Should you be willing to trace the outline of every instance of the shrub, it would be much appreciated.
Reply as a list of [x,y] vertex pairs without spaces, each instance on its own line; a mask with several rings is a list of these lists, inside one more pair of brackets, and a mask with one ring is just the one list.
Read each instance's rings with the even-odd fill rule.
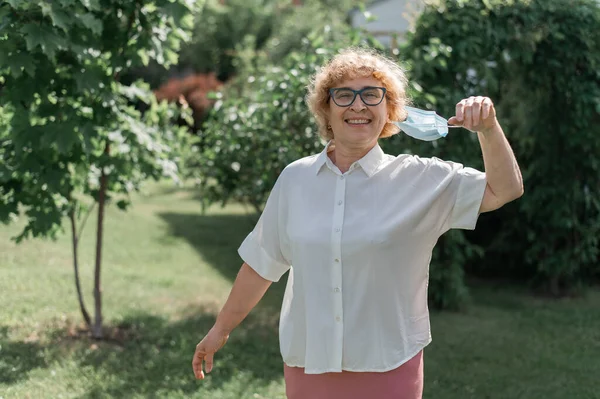
[[[598,261],[600,229],[600,162],[600,74],[600,5],[592,0],[513,0],[444,0],[428,6],[418,20],[414,34],[409,35],[407,46],[400,51],[400,57],[411,61],[411,76],[430,95],[428,99],[421,97],[421,106],[434,108],[446,115],[452,115],[455,103],[465,96],[476,94],[487,95],[495,101],[500,121],[514,149],[523,173],[525,188],[525,196],[490,215],[484,215],[475,234],[469,234],[469,243],[454,250],[463,251],[474,243],[485,246],[485,259],[474,267],[475,271],[516,278],[528,277],[541,284],[554,294],[562,294],[599,273]],[[450,139],[420,149],[433,155],[452,157],[471,165],[481,165],[480,151],[469,133],[455,132]]]

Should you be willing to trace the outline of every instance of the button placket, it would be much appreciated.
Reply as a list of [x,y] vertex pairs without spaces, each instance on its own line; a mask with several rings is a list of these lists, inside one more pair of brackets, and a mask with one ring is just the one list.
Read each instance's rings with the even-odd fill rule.
[[332,347],[332,352],[334,364],[338,365],[341,369],[342,364],[343,336],[343,315],[342,274],[341,241],[343,230],[343,226],[345,206],[345,197],[347,180],[346,176],[340,175],[336,182],[334,200],[332,235],[331,242],[333,265],[331,269],[331,293],[332,297],[334,324],[334,341]]

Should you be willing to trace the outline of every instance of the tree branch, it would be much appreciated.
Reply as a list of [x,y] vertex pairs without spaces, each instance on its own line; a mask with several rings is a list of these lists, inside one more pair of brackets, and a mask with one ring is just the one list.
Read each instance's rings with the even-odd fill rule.
[[84,228],[86,223],[89,216],[93,210],[96,204],[96,202],[94,202],[91,207],[87,210],[86,214],[78,230],[77,239],[77,241],[79,241]]

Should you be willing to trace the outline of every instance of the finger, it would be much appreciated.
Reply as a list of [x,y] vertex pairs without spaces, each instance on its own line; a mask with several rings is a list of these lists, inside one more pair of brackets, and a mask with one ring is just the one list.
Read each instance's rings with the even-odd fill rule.
[[195,375],[197,379],[202,379],[204,378],[204,374],[202,369],[202,365],[204,360],[205,354],[204,352],[197,349],[194,355],[193,361],[192,364],[194,372]]
[[193,368],[194,374],[197,379],[203,379],[204,377],[203,371],[202,368],[202,364],[203,358],[201,357],[194,356],[193,364]]
[[482,106],[482,115],[483,119],[486,119],[491,116],[491,114],[493,109],[493,105],[492,100],[486,97],[483,101]]
[[472,107],[472,120],[473,126],[478,126],[482,118],[480,117],[481,109],[481,104],[483,100],[483,97],[476,97],[473,102]]
[[202,371],[202,361],[201,361],[198,363],[193,364],[194,372],[194,376],[199,380],[203,380],[204,378],[204,371]]
[[205,368],[207,373],[210,373],[212,370],[213,366],[213,362],[214,354],[209,354],[205,357],[204,362],[205,360]]
[[468,129],[471,129],[473,125],[472,120],[472,112],[473,114],[472,108],[473,102],[472,98],[469,98],[469,101],[468,99],[464,108],[464,121],[463,126]]
[[456,104],[455,111],[456,118],[458,122],[463,122],[464,116],[463,109],[464,111],[464,100]]
[[448,124],[451,125],[461,126],[462,124],[462,122],[458,120],[458,119],[455,115],[448,120]]

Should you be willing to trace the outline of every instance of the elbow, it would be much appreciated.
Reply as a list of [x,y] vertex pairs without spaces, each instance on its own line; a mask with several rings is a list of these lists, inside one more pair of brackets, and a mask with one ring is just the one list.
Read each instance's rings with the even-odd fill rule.
[[517,198],[514,199],[516,199],[521,198],[525,193],[525,189],[521,183],[521,187],[520,185],[519,190],[517,194]]
[[524,192],[524,187],[522,179],[519,179],[519,183],[516,191],[515,194],[516,195],[514,199],[515,200],[523,196]]
[[506,195],[503,202],[506,204],[507,203],[511,202],[520,198],[524,193],[524,188],[522,183],[521,182],[516,188]]
[[524,193],[524,189],[522,184],[516,185],[510,190],[506,190],[501,193],[496,195],[496,197],[499,203],[499,207],[501,207],[520,198]]

